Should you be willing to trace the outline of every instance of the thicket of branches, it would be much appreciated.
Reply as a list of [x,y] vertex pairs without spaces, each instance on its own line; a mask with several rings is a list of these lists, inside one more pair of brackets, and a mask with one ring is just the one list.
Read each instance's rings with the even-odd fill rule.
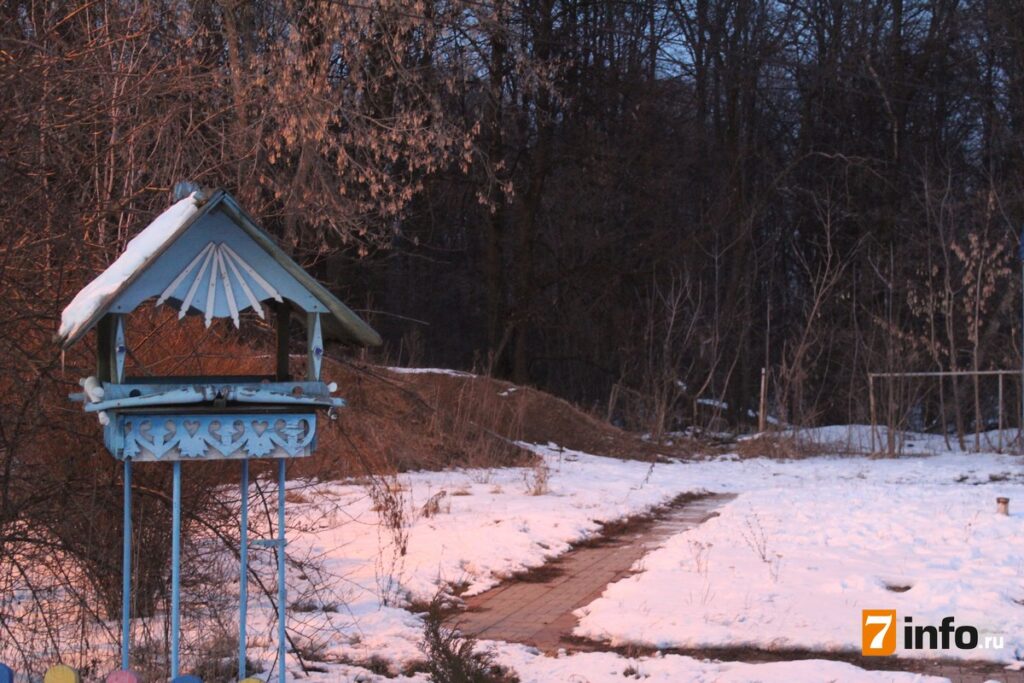
[[865,370],[994,368],[1019,362],[1014,252],[1021,223],[1024,17],[1017,3],[884,0],[863,3],[738,0],[311,2],[9,2],[2,8],[2,129],[5,340],[21,386],[56,357],[45,341],[63,301],[168,200],[168,188],[181,177],[229,188],[305,263],[364,308],[388,336],[391,356],[407,361],[476,367],[583,401],[637,426],[678,421],[702,398],[728,405],[734,423],[755,407],[761,366],[771,371],[774,412],[792,421],[864,419]]
[[[1019,367],[1021,290],[1015,256],[1022,220],[1024,13],[1019,3],[887,0],[852,3],[827,0],[793,3],[758,0],[641,1],[486,3],[496,19],[473,54],[479,66],[464,87],[470,120],[481,123],[469,178],[434,177],[403,220],[398,252],[362,263],[379,308],[429,322],[429,327],[378,319],[393,339],[404,331],[406,356],[416,362],[479,366],[574,397],[632,425],[657,430],[708,419],[708,406],[727,406],[722,417],[736,425],[756,411],[761,366],[769,369],[769,410],[792,423],[867,420],[866,372]],[[967,380],[945,385],[946,424],[969,421],[978,402]],[[511,182],[513,195],[488,206],[477,203],[475,193],[491,176]],[[552,77],[547,85],[520,76],[524,63]],[[921,428],[941,425],[937,408],[916,421]],[[922,383],[903,392],[938,390]],[[991,402],[980,411],[994,420]]]

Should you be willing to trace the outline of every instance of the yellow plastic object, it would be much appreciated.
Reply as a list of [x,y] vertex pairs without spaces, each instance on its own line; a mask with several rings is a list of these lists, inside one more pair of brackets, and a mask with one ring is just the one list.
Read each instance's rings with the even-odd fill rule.
[[241,683],[262,683],[264,682],[254,677],[248,677],[238,682]]
[[46,673],[43,679],[44,683],[81,683],[81,679],[78,673],[73,669],[65,665],[59,664],[50,668]]

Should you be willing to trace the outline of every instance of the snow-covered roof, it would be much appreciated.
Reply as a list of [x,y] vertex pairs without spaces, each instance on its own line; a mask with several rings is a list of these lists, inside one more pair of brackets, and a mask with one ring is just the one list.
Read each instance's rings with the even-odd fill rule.
[[[264,255],[265,266],[278,274],[307,305],[299,306],[307,311],[328,311],[331,315],[324,319],[324,332],[329,336],[372,347],[381,343],[380,337],[372,328],[284,253],[272,238],[254,223],[229,194],[220,189],[209,193],[197,191],[170,206],[129,242],[120,257],[79,292],[63,311],[56,341],[66,348],[76,341],[111,311],[128,312],[140,299],[133,299],[126,309],[122,294],[131,290],[135,281],[166,252],[172,253],[179,248],[173,245],[194,225],[198,228],[204,217],[218,208],[242,231],[243,240]],[[235,305],[230,285],[232,276],[252,300],[245,282],[265,283],[258,273],[242,261],[240,268],[249,268],[244,276],[232,262],[221,264],[220,283],[226,288],[232,316],[237,323],[237,312],[243,305]],[[193,268],[193,262],[170,285],[145,295],[160,296],[158,303],[162,303]],[[192,299],[193,292],[183,299],[182,315],[192,306],[200,307],[205,303],[213,304],[215,297]],[[205,276],[212,290],[219,271],[214,266],[204,275],[205,265],[194,278],[197,282]],[[210,253],[222,248],[230,254],[235,253],[226,245],[211,245]],[[272,286],[267,285],[274,299],[282,300]],[[213,311],[206,310],[208,324]],[[291,303],[298,306],[297,300],[292,296]]]
[[90,323],[96,314],[119,290],[136,273],[156,254],[162,250],[199,212],[200,207],[193,193],[174,204],[162,213],[128,243],[125,250],[117,260],[81,290],[63,311],[58,336],[62,339],[75,339]]

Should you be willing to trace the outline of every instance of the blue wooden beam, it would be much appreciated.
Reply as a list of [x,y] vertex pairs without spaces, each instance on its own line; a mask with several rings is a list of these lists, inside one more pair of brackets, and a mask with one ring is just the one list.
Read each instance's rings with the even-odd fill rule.
[[116,398],[94,402],[86,402],[83,409],[87,412],[93,412],[106,411],[123,408],[135,408],[149,406],[194,404],[213,399],[213,396],[208,397],[202,392],[190,387],[168,389],[155,394]]
[[179,671],[180,604],[180,558],[181,510],[181,461],[174,461],[173,466],[172,523],[172,540],[171,611],[171,648],[170,657],[171,679],[177,678]]
[[128,670],[129,664],[131,631],[130,627],[131,567],[132,511],[131,489],[132,485],[132,463],[130,458],[124,459],[123,528],[122,589],[122,623],[121,666],[122,670]]
[[174,406],[214,401],[219,398],[225,401],[278,405],[307,405],[327,407],[344,407],[344,400],[331,396],[328,385],[318,381],[305,382],[224,384],[192,385],[170,387],[165,384],[155,385],[103,384],[104,398],[98,401],[88,401],[84,393],[71,394],[68,398],[84,402],[84,411],[89,412],[108,411],[118,409],[132,409],[149,406],[170,405]]
[[247,625],[248,571],[248,509],[249,487],[249,463],[246,458],[242,463],[242,469],[240,490],[241,498],[240,529],[240,584],[239,631],[238,675],[241,680],[246,676],[247,637],[246,632]]
[[114,315],[114,337],[112,367],[112,373],[114,381],[119,383],[124,381],[125,373],[125,365],[127,353],[127,349],[124,326],[124,315]]
[[319,313],[310,313],[308,316],[307,328],[308,350],[308,364],[307,379],[311,381],[319,381],[321,377],[321,370],[324,351],[324,345],[321,324],[321,318]]
[[286,570],[285,555],[286,545],[285,526],[286,470],[287,459],[279,459],[278,515],[278,623],[279,651],[278,655],[279,663],[279,683],[286,683],[286,668],[285,664],[286,652]]

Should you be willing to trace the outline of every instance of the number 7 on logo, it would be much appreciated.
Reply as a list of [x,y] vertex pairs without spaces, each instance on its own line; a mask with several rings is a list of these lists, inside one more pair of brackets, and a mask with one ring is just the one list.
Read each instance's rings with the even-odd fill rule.
[[894,626],[896,619],[896,610],[862,610],[862,654],[866,656],[883,656],[892,655],[896,648],[896,630]]

